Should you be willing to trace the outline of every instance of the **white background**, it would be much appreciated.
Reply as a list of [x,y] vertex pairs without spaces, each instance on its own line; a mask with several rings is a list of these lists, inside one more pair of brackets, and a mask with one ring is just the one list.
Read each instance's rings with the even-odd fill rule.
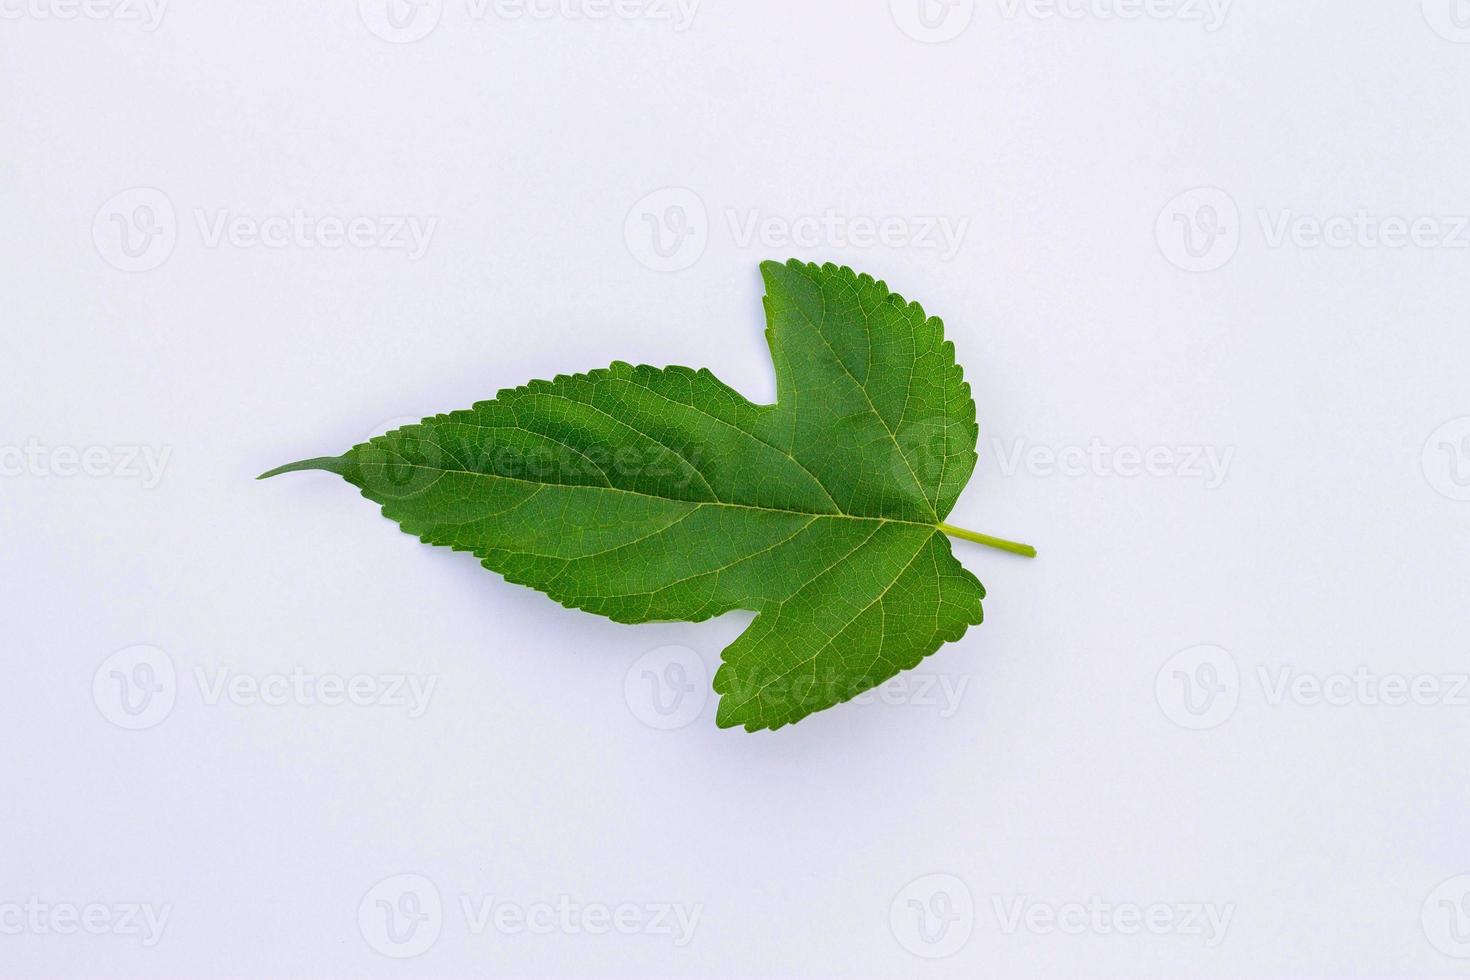
[[[967,0],[933,8],[929,32],[902,0],[705,0],[688,25],[651,15],[515,17],[452,0],[389,27],[381,3],[172,3],[156,23],[100,0],[92,21],[62,0],[0,2],[0,604],[0,975],[17,977],[1466,976],[1469,963],[1470,814],[1465,597],[1470,578],[1470,294],[1469,171],[1470,9],[1455,0],[1240,0],[1215,24],[1182,0],[1133,19]],[[713,699],[680,702],[682,727],[662,731],[647,679],[706,678],[749,617],[628,628],[566,608],[400,533],[332,475],[252,480],[280,462],[341,451],[392,422],[464,406],[524,380],[626,361],[706,366],[757,401],[773,397],[756,263],[790,256],[852,264],[944,317],[978,401],[982,462],[951,520],[1039,546],[1033,562],[959,543],[955,551],[989,588],[986,621],[917,672],[963,692],[956,705],[916,686],[758,735],[715,729]],[[564,896],[578,905],[700,906],[695,934],[474,931],[461,901],[529,907]],[[262,682],[294,672],[377,684],[393,674],[436,685],[426,709],[211,695],[221,676]],[[251,245],[249,226],[298,212],[308,219],[434,222],[427,249],[312,245],[306,232]],[[1333,246],[1272,229],[1361,212],[1364,220],[1438,218],[1442,242],[1373,248],[1356,230]],[[409,960],[378,928],[406,874],[424,876],[443,903]],[[825,230],[798,246],[778,239],[782,225],[826,214],[907,222],[884,246]],[[1173,925],[1132,933],[1070,904],[1163,906]],[[1157,448],[1153,474],[1115,461],[1054,468],[1045,452]],[[152,715],[128,715],[120,699],[139,659],[154,668]],[[96,904],[121,932],[67,932],[64,907]],[[116,919],[130,902],[169,912],[157,941]],[[924,218],[967,222],[957,252],[927,246]],[[1193,903],[1231,914],[1223,936],[1181,921]],[[1208,449],[1231,460],[1222,481],[1193,473],[1185,458]],[[168,457],[156,481],[127,462],[132,451]],[[1425,703],[1391,703],[1393,683],[1418,683]],[[1278,683],[1326,681],[1336,705]]]

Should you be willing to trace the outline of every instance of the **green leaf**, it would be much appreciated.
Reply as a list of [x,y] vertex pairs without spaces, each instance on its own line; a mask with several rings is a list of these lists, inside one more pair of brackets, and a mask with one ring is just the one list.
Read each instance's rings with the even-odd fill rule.
[[1028,556],[1034,549],[942,524],[974,469],[977,432],[974,404],[940,320],[851,269],[791,262],[762,264],[769,342],[777,377],[777,404],[755,405],[705,370],[613,364],[606,369],[530,383],[464,410],[428,418],[354,447],[343,456],[306,460],[265,474],[318,468],[339,474],[421,541],[471,552],[508,580],[540,590],[559,602],[622,622],[699,621],[738,608],[758,613],[749,628],[726,649],[714,682],[720,727],[777,728],[875,687],[981,622],[984,588],[952,555],[946,532]]

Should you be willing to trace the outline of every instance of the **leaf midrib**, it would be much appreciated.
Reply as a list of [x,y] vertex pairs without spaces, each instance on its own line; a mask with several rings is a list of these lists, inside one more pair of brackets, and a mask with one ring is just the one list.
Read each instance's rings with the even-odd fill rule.
[[[850,514],[842,511],[831,512],[769,507],[717,500],[704,501],[662,496],[618,487],[545,482],[457,468],[424,466],[407,460],[396,453],[406,467],[440,474],[459,473],[485,479],[500,480],[543,488],[552,487],[599,492],[614,492],[672,503],[687,504],[693,507],[728,507],[767,513],[789,514],[817,518],[823,517],[908,525],[924,528],[939,533],[938,524],[892,517],[880,517]],[[358,461],[360,470],[376,465],[380,468],[387,468],[387,463],[377,464]],[[408,496],[415,496],[428,490],[432,483]]]

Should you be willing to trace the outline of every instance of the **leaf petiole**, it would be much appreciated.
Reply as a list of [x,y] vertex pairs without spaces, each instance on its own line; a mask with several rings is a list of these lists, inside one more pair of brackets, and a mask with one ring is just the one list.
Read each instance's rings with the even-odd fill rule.
[[1036,557],[1036,549],[1031,546],[983,534],[946,524],[941,522],[937,524],[938,529],[947,535],[964,539],[1004,551],[1030,558]]

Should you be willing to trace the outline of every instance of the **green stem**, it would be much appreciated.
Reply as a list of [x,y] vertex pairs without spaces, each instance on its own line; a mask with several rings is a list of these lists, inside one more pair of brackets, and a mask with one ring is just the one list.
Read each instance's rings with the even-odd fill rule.
[[1011,541],[952,526],[941,522],[937,526],[939,530],[948,535],[964,539],[1004,551],[1030,558],[1036,557],[1036,549],[1032,546]]

